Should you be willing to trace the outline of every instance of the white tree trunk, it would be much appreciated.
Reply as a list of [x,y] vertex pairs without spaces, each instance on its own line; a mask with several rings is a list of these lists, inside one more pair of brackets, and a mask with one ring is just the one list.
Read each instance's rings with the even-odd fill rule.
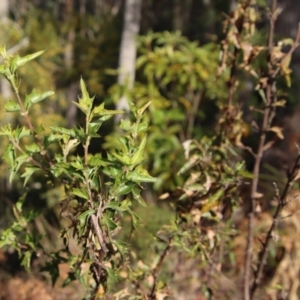
[[[126,0],[125,6],[124,21],[122,36],[120,51],[119,62],[119,69],[118,84],[122,85],[126,85],[128,88],[132,88],[135,78],[135,73],[136,51],[137,53],[136,44],[136,37],[139,32],[140,26],[140,22],[141,8],[142,0]],[[117,104],[117,109],[123,110],[128,113],[129,107],[127,98],[124,95]]]
[[[6,100],[11,97],[12,97],[12,91],[10,85],[8,81],[2,77],[1,77],[0,81],[0,85],[1,93],[2,97]],[[1,21],[8,17],[9,11],[9,0],[1,0],[0,3],[0,17]]]

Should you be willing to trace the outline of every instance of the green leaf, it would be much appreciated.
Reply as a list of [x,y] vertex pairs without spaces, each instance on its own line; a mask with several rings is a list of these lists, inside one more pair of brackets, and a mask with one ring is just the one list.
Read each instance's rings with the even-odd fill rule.
[[109,168],[105,168],[103,171],[104,174],[112,178],[114,178],[114,179],[119,177],[122,176],[122,169],[120,168],[116,168],[113,167]]
[[43,101],[46,98],[54,94],[54,92],[52,91],[48,91],[41,93],[37,93],[35,89],[34,88],[30,95],[29,93],[25,98],[25,105],[26,109],[30,108],[33,104]]
[[17,172],[22,165],[24,163],[29,161],[30,157],[28,154],[24,154],[19,156],[16,158],[16,160],[15,172]]
[[17,238],[11,226],[10,228],[8,228],[1,233],[0,245],[0,249],[1,248],[5,246],[12,246],[16,243],[17,239]]
[[116,159],[125,165],[129,166],[129,165],[133,164],[131,162],[131,158],[126,154],[124,154],[120,155],[115,152],[114,152],[112,153],[111,153]]
[[138,203],[144,207],[147,207],[147,205],[142,196],[141,197],[141,192],[140,188],[136,187],[132,190],[133,197]]
[[105,223],[105,224],[109,230],[110,231],[114,230],[119,226],[114,222],[112,222],[114,221],[105,215],[103,215],[103,217],[102,221],[106,222]]
[[5,159],[9,164],[11,167],[15,162],[16,158],[15,154],[15,150],[12,144],[8,144],[5,149],[4,153],[4,157]]
[[26,271],[29,271],[31,266],[31,262],[32,254],[34,254],[30,251],[26,251],[22,258],[21,265],[22,266],[24,267]]
[[121,205],[122,203],[116,201],[112,201],[110,202],[105,205],[105,209],[111,209],[115,211],[122,212],[124,212],[128,210],[128,208],[126,207],[122,207]]
[[84,114],[89,115],[91,111],[94,99],[94,97],[91,98],[88,93],[86,87],[86,86],[82,78],[80,80],[80,86],[82,94],[82,95],[79,99],[79,103],[75,102],[73,102]]
[[127,131],[133,131],[135,126],[133,125],[135,124],[130,124],[132,123],[128,120],[121,120],[120,125],[120,127],[119,125],[120,129]]
[[132,171],[126,175],[126,179],[137,183],[148,182],[156,182],[157,180],[157,179],[149,175],[149,174],[146,170],[142,169],[140,169]]
[[140,116],[142,116],[147,108],[149,107],[152,101],[150,101],[147,103],[141,108],[137,110],[137,114]]
[[88,210],[84,212],[77,218],[79,221],[81,229],[81,234],[83,233],[84,229],[87,224],[87,219],[88,221],[89,217],[95,213],[95,210]]
[[81,198],[88,200],[89,198],[87,190],[85,188],[77,189],[79,188],[74,188],[72,191],[73,194]]
[[77,160],[78,161],[72,162],[70,164],[71,166],[78,170],[83,170],[84,168],[84,167],[83,163]]
[[6,112],[12,112],[21,111],[21,108],[19,104],[13,101],[9,100],[5,105],[4,107],[5,107]]
[[251,173],[245,170],[240,170],[239,172],[238,170],[238,175],[243,177],[244,178],[253,179],[254,175],[253,177],[253,173]]
[[147,131],[148,127],[148,123],[142,122],[139,124],[138,123],[137,131],[138,133]]
[[25,178],[24,181],[24,186],[25,186],[32,175],[35,171],[39,170],[39,168],[35,167],[27,167],[26,166],[25,171],[21,176],[21,177]]
[[29,55],[27,55],[23,57],[16,56],[16,60],[15,61],[16,67],[20,67],[24,65],[29,61],[32,60],[41,55],[46,51],[44,50],[40,51],[39,51]]
[[131,165],[134,167],[140,163],[144,160],[143,154],[146,143],[146,136],[144,136],[144,137],[141,142],[141,143],[138,148],[138,149],[134,154],[131,159]]
[[20,139],[24,137],[30,136],[31,134],[30,130],[25,128],[26,127],[23,127],[18,136],[18,139]]
[[132,223],[135,229],[136,229],[136,227],[138,224],[141,218],[133,211],[132,210],[128,210],[129,213],[131,217]]
[[39,146],[37,144],[33,143],[32,143],[28,145],[25,145],[26,150],[30,153],[34,153],[39,152],[41,151]]
[[101,154],[95,154],[97,155],[93,155],[89,160],[89,165],[93,167],[100,166],[105,166],[103,167],[109,166],[109,162],[105,160],[101,157]]
[[61,127],[52,127],[54,126],[50,127],[52,130],[58,132],[62,134],[65,134],[74,138],[76,137],[76,135],[73,129],[69,129]]
[[124,111],[118,110],[106,110],[104,107],[104,103],[100,104],[102,105],[96,106],[93,110],[93,116],[108,116],[106,115],[112,116],[117,114],[121,114],[125,112]]
[[122,184],[118,185],[117,189],[114,191],[114,195],[118,197],[119,196],[121,196],[129,193],[134,188],[135,184],[136,183],[130,182],[129,182]]

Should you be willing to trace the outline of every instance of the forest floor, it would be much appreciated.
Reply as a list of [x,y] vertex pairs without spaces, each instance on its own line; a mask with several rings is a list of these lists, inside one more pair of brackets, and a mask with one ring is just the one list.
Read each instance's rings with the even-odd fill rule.
[[84,291],[78,282],[74,282],[63,288],[62,283],[68,275],[68,265],[61,265],[59,269],[59,278],[53,287],[44,275],[35,273],[34,270],[31,275],[25,272],[20,265],[20,262],[16,253],[2,252],[0,250],[0,300],[78,300],[84,298]]

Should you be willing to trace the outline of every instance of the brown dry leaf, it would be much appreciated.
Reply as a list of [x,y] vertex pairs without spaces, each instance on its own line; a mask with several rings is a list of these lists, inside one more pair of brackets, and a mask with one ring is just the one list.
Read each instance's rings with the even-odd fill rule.
[[170,193],[165,193],[161,195],[160,195],[158,199],[160,200],[164,200],[170,197]]
[[263,197],[264,195],[265,194],[261,193],[256,192],[254,195],[255,200],[256,199],[259,199]]
[[182,143],[184,150],[185,158],[188,159],[189,157],[190,150],[190,146],[192,142],[192,140],[187,140]]
[[283,99],[281,100],[280,100],[273,104],[273,106],[281,107],[285,107],[286,103],[286,101],[287,100]]
[[240,45],[242,50],[243,50],[243,58],[244,62],[247,62],[249,60],[251,53],[253,49],[253,46],[251,45],[252,44],[246,41],[244,41],[240,43],[242,44]]
[[294,181],[298,180],[300,177],[300,169],[299,169],[295,172],[297,172],[294,177],[293,180]]
[[155,294],[157,300],[164,300],[167,296],[168,298],[168,294],[167,293],[157,292]]
[[258,84],[256,85],[255,90],[262,89],[266,87],[268,82],[268,78],[266,77],[260,79]]
[[283,132],[282,134],[283,128],[276,126],[274,126],[269,129],[269,130],[275,133],[276,133],[277,137],[281,139],[284,139]]

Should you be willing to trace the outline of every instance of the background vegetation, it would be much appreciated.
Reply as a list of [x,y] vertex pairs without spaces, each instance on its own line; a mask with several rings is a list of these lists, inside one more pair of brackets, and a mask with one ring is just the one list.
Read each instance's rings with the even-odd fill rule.
[[[298,299],[300,294],[299,269],[299,175],[299,111],[297,107],[299,67],[299,14],[294,1],[160,1],[143,0],[141,5],[140,34],[137,38],[136,74],[133,86],[118,83],[120,45],[126,1],[93,0],[35,1],[14,1],[0,3],[1,41],[0,94],[1,116],[0,229],[1,299],[21,299],[37,299],[188,299],[221,299]],[[123,96],[129,102],[130,114],[115,110]],[[31,270],[31,275],[24,275],[23,269]]]

